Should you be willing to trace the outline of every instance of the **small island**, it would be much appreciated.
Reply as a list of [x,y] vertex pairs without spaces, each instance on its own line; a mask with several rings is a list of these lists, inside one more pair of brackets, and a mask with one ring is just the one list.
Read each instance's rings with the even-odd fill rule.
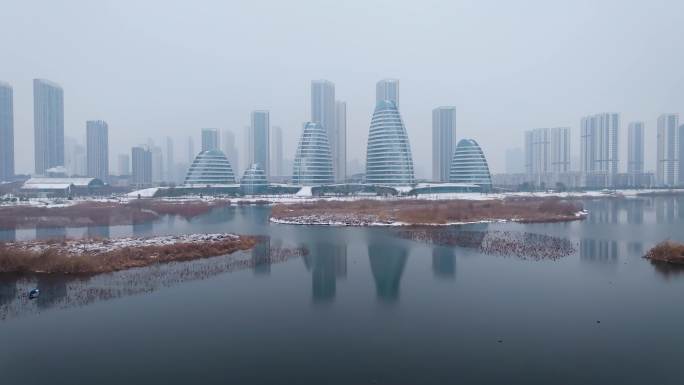
[[479,200],[427,200],[415,199],[338,201],[332,200],[321,200],[303,203],[274,205],[271,212],[271,221],[276,223],[310,225],[365,226],[382,226],[449,225],[470,223],[510,221],[527,223],[538,222],[558,222],[584,219],[587,215],[579,201],[551,197],[553,198],[514,198]]
[[684,266],[684,244],[667,240],[656,245],[648,251],[644,257],[655,263],[666,263]]
[[236,251],[250,249],[258,243],[258,237],[222,233],[218,234],[198,234],[159,236],[146,238],[83,239],[75,240],[27,241],[18,242],[0,243],[0,273],[88,274],[96,274],[177,261],[185,261],[229,254]]

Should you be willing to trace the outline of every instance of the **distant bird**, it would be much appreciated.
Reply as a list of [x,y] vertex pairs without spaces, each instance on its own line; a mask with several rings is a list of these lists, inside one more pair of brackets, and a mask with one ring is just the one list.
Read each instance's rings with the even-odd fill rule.
[[35,288],[31,290],[30,289],[29,296],[28,294],[29,299],[34,299],[38,297],[40,293],[39,289]]

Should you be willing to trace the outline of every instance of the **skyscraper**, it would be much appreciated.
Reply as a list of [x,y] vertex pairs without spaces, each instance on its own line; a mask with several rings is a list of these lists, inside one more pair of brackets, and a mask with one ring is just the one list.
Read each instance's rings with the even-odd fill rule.
[[13,107],[13,89],[8,83],[0,82],[0,181],[7,180],[15,175],[14,153],[14,130]]
[[164,160],[162,148],[153,144],[150,148],[152,165],[152,182],[158,184],[165,181],[164,168]]
[[118,171],[120,176],[124,176],[129,175],[131,174],[130,165],[130,156],[127,154],[119,154],[118,157]]
[[235,175],[239,175],[240,171],[239,164],[239,153],[236,145],[236,141],[235,136],[233,132],[229,130],[223,130],[222,135],[222,145],[223,151],[231,165]]
[[644,122],[631,122],[628,127],[628,155],[627,172],[632,175],[644,173]]
[[557,127],[553,128],[541,128],[530,130],[525,133],[525,166],[527,174],[536,178],[547,175],[556,176],[561,173],[566,173],[570,171],[570,129],[566,127]]
[[219,145],[219,134],[218,129],[214,128],[204,128],[201,133],[202,143],[201,151],[220,150]]
[[189,136],[187,140],[187,157],[188,155],[187,163],[188,165],[192,163],[194,159],[197,154],[195,150],[194,140],[192,136]]
[[292,181],[294,184],[311,185],[320,185],[333,183],[334,179],[332,168],[332,158],[327,136],[325,131],[319,123],[307,122],[304,126],[295,157],[293,171]]
[[336,148],[336,152],[331,149],[333,156],[333,167],[335,175],[335,180],[339,182],[344,182],[347,177],[347,106],[345,101],[336,101],[335,108]]
[[458,183],[474,184],[480,186],[483,191],[487,191],[491,190],[492,185],[490,172],[486,158],[479,144],[474,139],[461,139],[458,143],[451,162],[449,182]]
[[259,168],[263,170],[267,179],[271,177],[270,168],[270,121],[269,112],[265,110],[259,110],[251,112],[251,124],[249,134],[250,164],[257,164]]
[[456,145],[456,108],[451,106],[444,106],[433,109],[432,114],[432,180],[446,182],[449,180],[449,173],[451,161]]
[[152,182],[152,154],[148,147],[140,145],[142,146],[136,146],[132,148],[131,156],[132,160],[132,173],[131,184],[138,188],[151,186]]
[[679,130],[679,114],[668,113],[659,115],[657,122],[657,184],[661,186],[674,186],[681,182],[678,180],[680,163],[679,154],[680,141]]
[[271,160],[272,162],[272,174],[276,176],[285,176],[283,153],[283,140],[282,129],[278,126],[273,126],[273,135],[272,148],[271,152],[273,155]]
[[580,143],[581,157],[581,170],[585,178],[585,184],[590,187],[612,187],[615,181],[614,179],[618,170],[618,152],[619,114],[615,113],[603,113],[584,117],[581,120],[581,139]]
[[393,101],[398,109],[399,107],[399,80],[395,79],[384,79],[377,82],[376,87],[376,103],[384,100],[388,100]]
[[107,181],[109,174],[108,134],[108,126],[106,122],[101,120],[95,121],[86,121],[86,152],[87,176],[98,178],[103,181]]
[[338,139],[338,133],[336,125],[336,112],[335,89],[335,84],[327,80],[314,80],[311,84],[311,122],[320,124],[326,132],[332,153],[333,157],[333,167],[335,175],[337,175],[338,143],[341,138]]
[[169,182],[177,183],[179,178],[176,174],[176,170],[174,158],[174,143],[172,138],[167,136],[166,139],[166,146],[165,153],[167,180]]
[[70,176],[80,176],[82,177],[87,175],[87,161],[86,148],[75,139],[71,137],[65,137],[65,168]]
[[385,185],[411,185],[415,180],[412,156],[408,136],[399,112],[394,102],[390,100],[384,100],[377,103],[371,122],[367,146],[366,175],[366,183]]
[[34,110],[35,174],[43,175],[47,169],[57,166],[62,166],[65,164],[64,159],[64,117],[63,90],[58,84],[42,79],[33,79]]

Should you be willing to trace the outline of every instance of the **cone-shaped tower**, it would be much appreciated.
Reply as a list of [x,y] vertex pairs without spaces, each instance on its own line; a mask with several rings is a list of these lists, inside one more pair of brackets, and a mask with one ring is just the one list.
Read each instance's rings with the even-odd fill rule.
[[370,126],[367,148],[366,173],[366,182],[371,184],[392,185],[408,185],[414,183],[414,171],[411,151],[407,133],[397,107],[393,101],[387,100],[382,100],[377,102]]
[[449,181],[455,183],[466,183],[479,185],[483,191],[487,191],[491,189],[492,183],[487,161],[482,150],[476,141],[472,139],[462,139],[457,145],[450,166],[450,174]]
[[331,184],[334,180],[332,164],[332,157],[329,143],[326,131],[319,123],[307,122],[304,126],[295,157],[293,171],[293,183],[304,185],[316,185]]
[[205,185],[228,184],[235,184],[235,179],[234,174],[230,163],[222,152],[218,150],[201,151],[196,157],[188,170],[184,183],[187,185]]

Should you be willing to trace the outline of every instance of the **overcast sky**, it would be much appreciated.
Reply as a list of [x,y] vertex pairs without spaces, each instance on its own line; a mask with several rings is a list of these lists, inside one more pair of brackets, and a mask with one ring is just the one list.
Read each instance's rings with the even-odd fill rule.
[[374,106],[375,81],[389,76],[401,80],[401,110],[410,139],[418,177],[427,177],[431,170],[431,109],[442,104],[457,106],[457,138],[471,137],[480,142],[494,172],[504,172],[506,147],[522,147],[523,130],[540,127],[571,126],[574,158],[579,154],[579,122],[582,115],[603,112],[621,112],[621,168],[626,164],[627,123],[633,120],[646,121],[646,169],[655,169],[656,116],[663,112],[684,112],[684,0],[460,1],[346,0],[274,1],[69,1],[3,0],[0,10],[0,79],[14,85],[17,172],[33,172],[33,133],[32,78],[46,78],[63,85],[65,105],[65,134],[84,141],[86,120],[101,119],[109,122],[111,170],[116,173],[116,154],[130,152],[130,147],[152,138],[160,142],[167,135],[176,139],[176,159],[185,159],[185,138],[192,134],[198,144],[200,127],[232,128],[242,143],[251,110],[270,109],[272,125],[281,125],[285,134],[285,156],[292,158],[303,121],[308,120],[310,80],[327,79],[335,83],[337,98],[348,102],[348,159],[364,159],[368,128]]

